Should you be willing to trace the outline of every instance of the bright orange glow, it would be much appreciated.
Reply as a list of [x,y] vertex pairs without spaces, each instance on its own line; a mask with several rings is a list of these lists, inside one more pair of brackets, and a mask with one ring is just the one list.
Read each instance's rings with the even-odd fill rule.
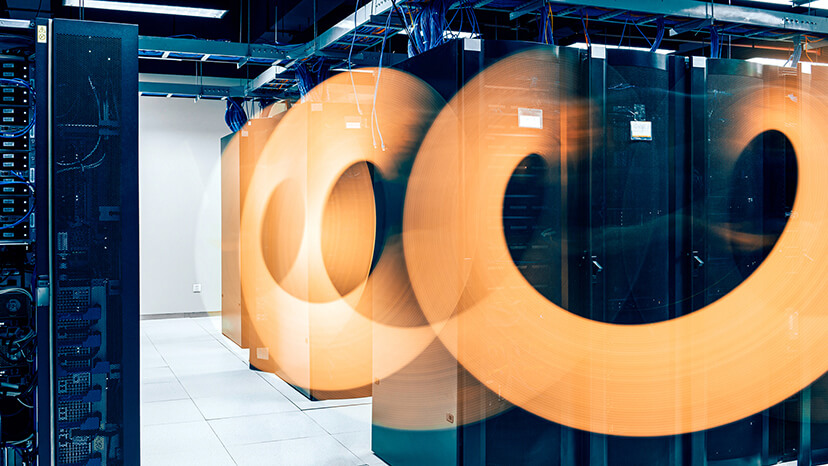
[[[738,420],[777,404],[810,384],[828,369],[825,352],[828,347],[828,246],[827,159],[823,153],[828,144],[828,95],[818,90],[805,91],[801,99],[804,113],[801,124],[790,124],[782,88],[743,89],[741,102],[748,111],[739,129],[744,135],[721,153],[737,154],[762,131],[779,130],[791,140],[800,164],[795,210],[772,252],[749,278],[725,297],[698,311],[673,320],[645,325],[614,325],[581,318],[548,301],[527,282],[511,260],[501,224],[504,194],[513,170],[526,155],[536,153],[553,163],[577,153],[577,139],[569,136],[584,119],[566,117],[584,109],[573,99],[563,74],[575,65],[561,63],[552,50],[530,50],[497,63],[474,78],[437,118],[422,145],[411,174],[404,212],[404,249],[412,286],[429,321],[438,328],[441,341],[470,373],[507,400],[535,414],[564,425],[598,433],[629,436],[661,436],[704,430]],[[518,127],[518,108],[543,109],[543,130]]]
[[[389,235],[388,246],[371,274],[376,225],[375,200],[368,162],[384,180],[397,179],[403,163],[412,158],[421,134],[443,103],[430,87],[399,71],[385,69],[378,84],[377,124],[371,125],[375,73],[342,73],[329,79],[309,93],[307,101],[292,107],[272,134],[257,163],[242,210],[241,230],[249,236],[242,248],[242,294],[254,318],[252,326],[273,365],[269,368],[291,383],[304,388],[326,392],[364,391],[376,377],[384,377],[408,363],[436,338],[431,326],[423,319],[409,286],[397,239]],[[395,343],[393,354],[372,355],[372,340]],[[384,151],[377,142],[380,136],[387,142]],[[402,318],[389,319],[387,314],[403,314]],[[374,309],[381,308],[380,319],[374,318]]]

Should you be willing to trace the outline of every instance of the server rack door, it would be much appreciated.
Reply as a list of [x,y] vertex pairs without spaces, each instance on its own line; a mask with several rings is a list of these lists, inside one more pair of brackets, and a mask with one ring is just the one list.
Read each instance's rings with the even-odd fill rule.
[[[581,315],[595,320],[619,324],[643,324],[667,320],[677,316],[675,297],[682,293],[674,287],[683,280],[676,264],[685,232],[680,229],[676,209],[681,203],[677,196],[684,188],[681,171],[685,166],[682,140],[676,141],[675,128],[684,126],[684,115],[677,103],[684,92],[684,59],[640,52],[606,50],[604,58],[592,51],[589,91],[590,102],[594,108],[590,130],[589,165],[580,176],[589,180],[587,195],[589,243],[583,258],[590,273],[589,295],[579,308]],[[682,444],[680,437],[635,438],[602,435],[580,432],[581,456],[577,463],[594,465],[681,464]]]
[[[782,133],[745,125],[750,112],[761,111],[771,89],[779,85],[788,86],[793,96],[797,93],[795,80],[786,83],[778,79],[777,68],[733,60],[707,60],[705,66],[694,67],[692,112],[693,121],[692,256],[692,311],[716,301],[749,277],[770,251],[784,228],[792,204],[796,181],[795,159],[790,143]],[[763,412],[694,436],[694,464],[729,464],[734,461],[750,461],[765,464],[796,458],[800,443],[800,398],[796,396]],[[745,237],[762,238],[760,242],[744,241]],[[762,95],[755,101],[747,100],[749,95]],[[792,122],[798,117],[791,113]]]
[[[50,315],[51,351],[40,354],[40,366],[52,368],[50,384],[40,388],[50,392],[51,405],[41,405],[41,460],[46,464],[125,464],[139,461],[139,333],[137,101],[137,26],[62,20],[41,23],[48,28],[48,39],[39,49],[38,60],[48,91],[40,95],[46,101],[47,165],[49,243],[39,259],[38,275],[45,279],[42,289],[49,291],[50,304],[42,308]],[[48,428],[51,438],[44,438]]]
[[241,286],[240,277],[240,217],[239,156],[240,148],[239,135],[231,134],[221,138],[221,239],[221,278],[222,282],[221,309],[222,334],[240,346],[242,346]]
[[[807,390],[808,399],[803,401],[803,425],[808,422],[807,428],[809,436],[809,451],[800,453],[799,464],[821,464],[828,463],[828,373],[813,383]],[[802,75],[803,98],[828,98],[826,94],[828,87],[828,70],[815,66],[810,68],[809,72]],[[813,120],[815,116],[806,113],[802,114],[803,121]]]
[[[737,120],[735,100],[739,91],[763,86],[760,66],[749,66],[728,73],[727,60],[705,60],[703,68],[698,61],[694,70],[694,90],[693,113],[695,126],[693,136],[693,162],[694,178],[692,254],[694,259],[692,310],[699,309],[723,296],[741,282],[728,244],[711,233],[711,225],[727,223],[730,210],[728,203],[732,196],[728,191],[732,185],[730,161],[736,158],[716,151],[733,132],[735,128],[723,123]],[[761,462],[763,423],[761,414],[693,436],[694,464],[712,464],[740,459]]]

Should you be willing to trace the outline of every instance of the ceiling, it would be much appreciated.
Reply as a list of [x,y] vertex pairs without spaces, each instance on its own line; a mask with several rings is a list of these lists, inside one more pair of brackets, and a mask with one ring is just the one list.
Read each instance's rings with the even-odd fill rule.
[[[345,18],[354,11],[356,1],[362,6],[366,0],[131,0],[135,2],[158,3],[180,6],[226,9],[227,13],[220,19],[195,18],[178,16],[85,9],[63,6],[63,0],[0,0],[0,16],[19,19],[30,19],[36,16],[93,20],[137,24],[142,36],[199,38],[208,40],[262,44],[296,44],[308,42]],[[556,14],[554,19],[555,41],[559,46],[585,41],[584,27],[596,43],[617,44],[646,47],[656,34],[655,21],[645,21],[637,27],[633,23],[642,19],[634,14],[611,15],[600,9],[585,8],[572,14]],[[538,16],[534,10],[517,18],[513,13],[529,0],[490,0],[475,11],[484,39],[501,39],[537,40],[539,28]],[[771,58],[787,58],[795,46],[789,37],[774,33],[758,34],[749,30],[731,29],[729,34],[723,36],[723,57],[748,58],[760,55]],[[212,76],[230,78],[253,78],[267,68],[268,64],[202,63],[187,61],[141,59],[139,71],[146,73]],[[665,34],[661,47],[686,55],[705,55],[709,53],[710,36],[705,28],[699,27],[675,36]],[[728,4],[760,7],[779,11],[826,16],[827,10],[810,10],[805,6],[797,8],[745,0],[717,0],[717,5]],[[396,34],[388,38],[385,52],[407,53],[407,36]],[[802,60],[825,61],[820,48],[802,56]],[[451,29],[460,29],[463,16],[459,14],[451,24]],[[644,0],[630,0],[628,8],[648,2]],[[462,23],[462,30],[469,30],[469,21]],[[408,0],[407,4],[428,2]],[[368,51],[378,51],[379,46],[374,46]],[[447,17],[455,16],[452,10]]]

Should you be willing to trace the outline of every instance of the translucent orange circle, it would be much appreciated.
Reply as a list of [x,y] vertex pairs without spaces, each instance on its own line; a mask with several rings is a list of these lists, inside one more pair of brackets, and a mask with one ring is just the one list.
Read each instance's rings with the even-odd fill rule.
[[[742,125],[747,141],[766,130],[778,130],[791,139],[799,161],[799,183],[794,212],[771,254],[745,282],[713,304],[679,319],[644,325],[613,325],[579,317],[546,300],[525,280],[511,260],[500,222],[505,191],[513,169],[527,153],[558,153],[566,160],[583,150],[577,144],[580,130],[572,126],[586,120],[584,107],[573,98],[571,77],[578,66],[554,49],[539,49],[509,57],[479,74],[436,120],[421,147],[411,176],[404,214],[404,245],[412,286],[431,323],[445,327],[439,337],[469,372],[507,400],[537,415],[570,427],[598,433],[628,436],[663,436],[708,429],[741,419],[787,399],[825,373],[828,363],[824,355],[828,345],[828,241],[828,205],[825,201],[828,160],[823,153],[828,141],[823,128],[828,121],[828,97],[816,91],[801,96],[803,114],[801,124],[790,124],[785,107],[785,92],[777,86],[744,90],[740,103],[751,110]],[[543,129],[521,128],[520,109],[542,110]],[[738,154],[742,147],[734,147],[726,152]]]
[[[250,237],[242,249],[242,294],[252,319],[252,328],[277,373],[292,384],[315,391],[345,391],[365,386],[404,367],[437,337],[424,319],[416,326],[389,325],[375,319],[374,308],[381,313],[396,310],[421,312],[412,293],[405,294],[407,282],[401,248],[387,247],[370,275],[376,217],[371,178],[355,173],[370,163],[387,179],[396,177],[402,163],[414,155],[420,135],[443,104],[437,94],[420,80],[397,70],[383,69],[377,83],[378,69],[365,69],[358,72],[334,75],[309,93],[306,101],[291,107],[270,136],[257,163],[242,210],[241,231]],[[288,223],[289,227],[266,227],[266,213],[274,192],[278,192],[278,216],[270,220]],[[263,239],[262,232],[272,230],[287,235]],[[379,96],[374,108],[372,99],[375,93]],[[381,353],[373,350],[374,345],[384,349]],[[273,264],[280,265],[273,274]]]

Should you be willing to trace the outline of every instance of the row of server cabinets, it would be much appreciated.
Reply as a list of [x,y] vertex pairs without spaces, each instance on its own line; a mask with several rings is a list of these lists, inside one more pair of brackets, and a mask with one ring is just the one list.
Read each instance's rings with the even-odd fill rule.
[[30,33],[33,45],[12,56],[0,56],[1,78],[2,146],[0,238],[0,384],[0,465],[55,464],[85,466],[137,464],[139,456],[138,278],[137,115],[137,27],[76,21],[39,19]]
[[[757,268],[783,230],[796,194],[797,166],[791,143],[781,132],[766,132],[747,141],[751,129],[742,123],[752,108],[744,103],[744,91],[778,81],[785,84],[792,120],[796,121],[801,86],[828,85],[828,75],[815,68],[812,73],[734,60],[680,57],[594,47],[590,50],[555,49],[561,68],[559,86],[572,89],[593,104],[593,110],[581,118],[589,129],[581,134],[585,154],[556,165],[535,154],[527,154],[508,184],[503,209],[503,229],[513,260],[529,283],[548,299],[585,318],[618,324],[642,324],[674,319],[706,306],[734,289]],[[693,434],[648,438],[609,436],[575,430],[543,419],[510,404],[475,381],[439,342],[435,342],[418,359],[373,388],[373,450],[393,466],[420,464],[679,465],[766,465],[798,459],[800,465],[828,462],[828,425],[811,416],[813,401],[828,396],[828,377],[822,378],[787,401],[732,424]],[[514,42],[465,40],[451,42],[395,65],[427,82],[449,102],[470,80],[501,59],[538,45]],[[436,360],[452,365],[458,393],[452,413],[434,413],[434,420],[445,427],[437,430],[411,430],[392,426],[405,424],[400,395],[428,389]],[[496,131],[483,129],[474,144],[497,144]],[[757,245],[738,240],[746,236],[770,238]],[[742,141],[738,153],[726,153],[733,140]],[[472,418],[485,420],[463,424],[464,410]],[[485,394],[468,397],[469,386]],[[489,400],[472,406],[463,399]]]

